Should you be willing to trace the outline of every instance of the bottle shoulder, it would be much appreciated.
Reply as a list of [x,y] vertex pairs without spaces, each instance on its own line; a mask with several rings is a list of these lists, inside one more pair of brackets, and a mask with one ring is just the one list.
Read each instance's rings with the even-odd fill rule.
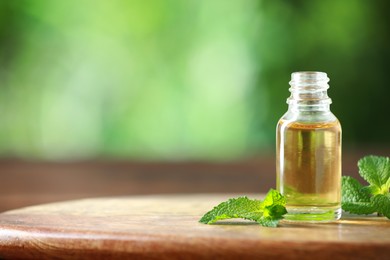
[[285,130],[287,129],[291,129],[312,130],[317,130],[321,129],[326,130],[331,130],[335,132],[340,132],[341,134],[341,126],[338,120],[330,122],[313,122],[309,123],[305,122],[296,122],[280,120],[277,126],[277,130],[280,131],[283,129]]
[[284,125],[288,124],[301,125],[304,127],[310,125],[320,127],[327,126],[325,125],[337,126],[341,128],[341,124],[337,118],[332,112],[328,111],[319,111],[301,112],[303,111],[298,112],[294,112],[289,110],[282,116],[277,125]]

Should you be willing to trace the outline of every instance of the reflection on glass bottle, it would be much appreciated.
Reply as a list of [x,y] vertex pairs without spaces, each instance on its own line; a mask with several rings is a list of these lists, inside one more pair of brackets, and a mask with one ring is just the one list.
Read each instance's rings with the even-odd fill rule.
[[277,160],[276,166],[277,176],[277,189],[287,198],[287,211],[286,220],[319,222],[336,220],[341,218],[341,127],[339,122],[330,110],[331,99],[327,96],[328,83],[329,79],[326,73],[320,72],[294,72],[292,76],[290,92],[291,96],[286,100],[289,105],[288,110],[278,123],[276,136]]

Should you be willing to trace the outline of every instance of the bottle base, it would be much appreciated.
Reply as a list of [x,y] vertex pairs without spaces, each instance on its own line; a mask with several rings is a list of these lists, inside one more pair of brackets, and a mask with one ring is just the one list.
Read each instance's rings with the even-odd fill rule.
[[299,207],[301,208],[287,208],[288,213],[284,217],[284,221],[293,222],[305,222],[314,223],[331,222],[339,220],[342,212],[341,208],[331,208],[309,207],[311,208],[303,207],[305,208]]

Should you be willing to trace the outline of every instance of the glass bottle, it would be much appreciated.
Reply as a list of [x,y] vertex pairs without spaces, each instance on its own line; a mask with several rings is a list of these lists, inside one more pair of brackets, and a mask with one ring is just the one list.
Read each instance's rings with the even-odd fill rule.
[[278,122],[276,134],[276,158],[277,188],[286,198],[287,203],[286,207],[288,212],[284,218],[288,221],[323,222],[336,220],[341,217],[341,126],[338,120],[330,110],[331,99],[327,95],[328,84],[329,80],[326,73],[320,72],[295,72],[291,74],[290,89],[291,95],[287,100],[288,110]]

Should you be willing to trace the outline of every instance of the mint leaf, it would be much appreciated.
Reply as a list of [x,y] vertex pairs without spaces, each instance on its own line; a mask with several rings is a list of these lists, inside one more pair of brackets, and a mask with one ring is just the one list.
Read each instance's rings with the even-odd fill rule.
[[246,197],[233,198],[221,203],[205,214],[199,221],[200,222],[206,224],[212,224],[219,220],[237,218],[241,218],[255,221],[264,226],[271,227],[276,227],[280,219],[282,219],[283,215],[287,213],[285,206],[286,202],[284,196],[279,193],[278,191],[271,189],[267,194],[263,201],[257,200],[252,200]]
[[390,219],[390,195],[389,193],[385,195],[381,194],[378,194],[372,197],[371,200],[373,204],[377,210],[378,213],[382,214],[388,218]]
[[355,179],[351,177],[347,176],[342,176],[342,209],[351,213],[356,214],[370,214],[376,212],[376,208],[372,204],[370,199],[370,195],[367,189],[366,189]]
[[247,219],[254,220],[252,215],[255,213],[260,212],[261,200],[252,200],[245,196],[246,197],[233,198],[221,203],[210,211],[205,214],[200,220],[201,223],[210,224],[214,223],[219,220],[234,218],[242,218]]
[[356,180],[350,177],[343,177],[342,182],[342,206],[343,210],[358,214],[368,214],[376,212],[385,216],[390,219],[390,195],[389,191],[390,187],[390,160],[388,157],[372,156],[366,156],[358,161],[359,173],[369,184],[368,186],[363,186]]
[[360,182],[352,177],[348,176],[343,176],[342,179],[342,188],[343,186],[342,193],[342,200],[346,202],[348,201],[351,202],[357,201],[362,202],[370,202],[370,195],[368,191],[368,190],[362,188],[364,188]]
[[261,208],[264,209],[270,209],[276,206],[285,206],[286,202],[286,200],[284,196],[280,193],[277,191],[271,188],[265,197],[261,205]]
[[389,192],[390,184],[390,160],[388,157],[372,156],[366,156],[358,161],[359,172],[362,177],[370,184],[368,188],[373,195],[380,194],[384,194]]

